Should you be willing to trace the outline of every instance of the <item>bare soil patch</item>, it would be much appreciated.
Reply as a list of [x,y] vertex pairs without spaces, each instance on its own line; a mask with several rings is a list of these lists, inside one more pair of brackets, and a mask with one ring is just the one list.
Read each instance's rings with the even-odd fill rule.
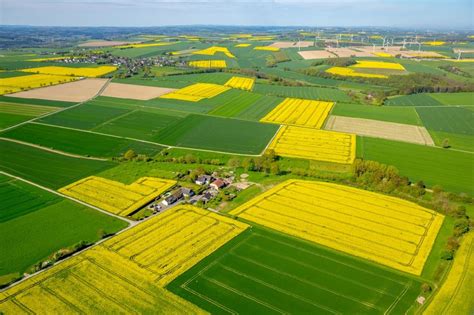
[[283,48],[291,48],[306,47],[310,47],[314,45],[315,44],[311,41],[301,41],[297,42],[285,41],[278,41],[280,42],[275,42],[269,46],[272,46],[270,47]]
[[177,89],[146,86],[136,85],[130,84],[114,83],[110,83],[102,93],[101,95],[110,97],[130,99],[141,100],[147,100],[152,99],[171,92],[175,91]]
[[325,129],[330,130],[349,133],[354,133],[358,135],[373,137],[406,142],[432,146],[434,146],[434,143],[426,128],[418,126],[403,124],[373,120],[339,116],[330,116],[326,124]]
[[330,58],[334,58],[338,57],[334,54],[328,51],[324,50],[312,50],[310,51],[300,51],[298,52],[301,57],[306,60],[311,59],[316,59]]
[[52,100],[74,102],[83,102],[95,96],[101,89],[107,81],[107,79],[93,78],[88,78],[86,79],[80,80],[73,82],[52,86],[30,90],[7,95],[11,97],[16,97],[36,99]]
[[363,51],[359,51],[354,49],[348,48],[328,48],[325,50],[327,50],[334,53],[335,54],[339,57],[349,57],[353,56],[358,57],[373,57],[373,54],[369,52]]

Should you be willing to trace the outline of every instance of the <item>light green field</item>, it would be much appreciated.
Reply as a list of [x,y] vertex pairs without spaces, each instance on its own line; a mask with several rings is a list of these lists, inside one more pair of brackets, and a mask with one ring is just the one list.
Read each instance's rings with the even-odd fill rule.
[[414,125],[422,125],[422,123],[418,116],[415,108],[405,107],[374,106],[368,105],[353,104],[343,103],[336,103],[331,112],[331,114],[341,116],[360,118],[377,120]]

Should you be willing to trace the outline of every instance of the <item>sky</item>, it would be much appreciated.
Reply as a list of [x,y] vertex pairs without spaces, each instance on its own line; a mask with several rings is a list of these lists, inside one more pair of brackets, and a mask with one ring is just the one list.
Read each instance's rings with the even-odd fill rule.
[[461,29],[473,29],[474,17],[473,0],[326,0],[154,0],[0,0],[0,25],[74,26],[155,26],[204,24],[209,25],[318,26],[374,26]]

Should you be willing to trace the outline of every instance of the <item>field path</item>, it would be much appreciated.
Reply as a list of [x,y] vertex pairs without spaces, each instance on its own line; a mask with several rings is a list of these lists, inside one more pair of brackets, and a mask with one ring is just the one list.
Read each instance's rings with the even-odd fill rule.
[[108,159],[104,158],[93,157],[78,155],[57,150],[45,147],[39,145],[21,141],[19,140],[1,137],[0,136],[0,140],[8,141],[10,142],[14,142],[20,144],[37,148],[46,151],[70,157],[83,159],[101,161],[108,161]]

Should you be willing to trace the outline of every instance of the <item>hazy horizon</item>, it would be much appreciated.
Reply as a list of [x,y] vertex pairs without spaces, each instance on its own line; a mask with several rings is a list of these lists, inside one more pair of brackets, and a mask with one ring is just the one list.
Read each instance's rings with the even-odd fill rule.
[[237,0],[200,0],[196,1],[178,0],[103,0],[99,1],[85,0],[26,0],[22,1],[2,0],[0,4],[0,25],[87,27],[147,27],[203,25],[208,26],[290,26],[315,27],[385,27],[408,28],[457,29],[472,30],[474,17],[471,0],[440,1],[418,0],[365,0],[361,1],[349,0],[263,0],[259,1]]

